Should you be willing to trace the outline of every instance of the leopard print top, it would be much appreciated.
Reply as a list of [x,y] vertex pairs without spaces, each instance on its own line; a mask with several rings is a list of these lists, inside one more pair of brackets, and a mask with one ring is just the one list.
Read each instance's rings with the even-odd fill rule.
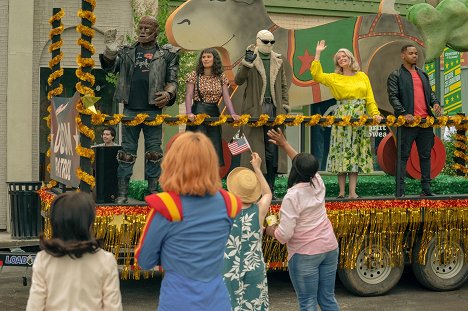
[[199,76],[199,80],[200,92],[203,98],[203,99],[199,98],[196,82],[196,73],[197,72],[193,71],[188,74],[186,79],[186,83],[192,83],[196,86],[194,88],[193,101],[203,101],[209,103],[218,103],[218,102],[222,95],[222,89],[221,82],[229,87],[229,82],[227,78],[223,73],[221,77],[212,75],[210,76],[203,75]]

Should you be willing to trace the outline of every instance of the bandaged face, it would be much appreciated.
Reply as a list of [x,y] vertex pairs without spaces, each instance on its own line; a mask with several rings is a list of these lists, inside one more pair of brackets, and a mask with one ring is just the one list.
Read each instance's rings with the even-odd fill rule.
[[258,51],[264,54],[270,54],[272,50],[275,40],[273,35],[270,31],[266,30],[262,30],[257,33],[257,35],[256,44],[258,48]]

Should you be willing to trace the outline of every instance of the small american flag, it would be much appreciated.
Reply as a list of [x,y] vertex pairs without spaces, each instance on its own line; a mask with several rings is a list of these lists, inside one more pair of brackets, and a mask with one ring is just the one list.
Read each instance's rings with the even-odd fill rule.
[[248,150],[251,150],[250,146],[245,136],[244,135],[239,138],[233,140],[233,142],[229,143],[228,146],[229,149],[233,155],[236,155],[244,152]]

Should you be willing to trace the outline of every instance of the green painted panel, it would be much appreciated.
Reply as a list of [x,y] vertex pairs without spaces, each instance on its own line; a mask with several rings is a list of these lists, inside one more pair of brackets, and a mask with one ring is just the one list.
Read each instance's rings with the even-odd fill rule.
[[353,52],[353,39],[355,23],[357,18],[348,18],[329,24],[307,29],[294,30],[294,42],[295,42],[293,58],[293,66],[294,76],[300,81],[304,83],[311,82],[312,77],[308,69],[304,71],[303,60],[300,59],[306,54],[314,55],[316,44],[319,40],[330,38],[334,39],[327,41],[327,47],[321,57],[321,62],[325,73],[326,72],[334,72],[334,65],[332,57],[339,48],[346,48]]
[[[377,13],[380,2],[380,0],[296,0],[263,0],[268,13],[292,14],[326,16],[335,16],[340,17],[355,16],[372,13]],[[395,2],[395,9],[405,16],[409,7],[418,3],[424,3],[424,0],[401,0]],[[177,7],[186,1],[174,0],[169,2],[172,7]]]

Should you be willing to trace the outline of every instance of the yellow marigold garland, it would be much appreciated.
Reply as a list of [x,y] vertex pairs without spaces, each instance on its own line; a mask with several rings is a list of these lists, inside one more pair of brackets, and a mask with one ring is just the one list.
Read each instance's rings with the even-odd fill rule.
[[183,124],[187,124],[187,122],[189,122],[187,115],[183,114],[184,115],[178,115],[175,117],[179,119],[176,121],[166,121],[164,122],[168,125],[174,126],[178,126]]
[[283,114],[281,114],[276,116],[274,121],[272,122],[267,122],[267,125],[270,126],[279,126],[283,124],[287,117],[288,119],[289,115]]
[[455,141],[454,144],[455,147],[466,151],[468,148],[468,146],[462,142],[460,141]]
[[80,94],[85,95],[87,95],[94,96],[95,94],[93,89],[89,87],[85,86],[80,82],[79,81],[76,85],[76,88]]
[[91,28],[83,25],[84,24],[80,24],[76,27],[76,31],[86,36],[90,37],[94,37],[94,35],[95,31]]
[[144,122],[146,118],[150,117],[149,116],[148,114],[140,113],[141,114],[137,114],[133,120],[127,121],[121,121],[126,125],[131,126],[135,126],[140,124]]
[[80,66],[77,70],[76,68],[76,75],[80,80],[89,82],[91,85],[92,87],[95,83],[95,77],[93,74],[84,72],[83,73],[82,68],[84,66]]
[[[59,55],[58,55],[54,57],[48,62],[49,68],[51,68],[56,65],[60,64],[61,61],[63,57],[63,52],[60,52]],[[56,72],[54,72],[50,75],[52,75]],[[62,70],[63,72],[63,69],[59,69]]]
[[61,10],[55,14],[50,18],[49,19],[49,24],[52,24],[53,22],[61,20],[64,16],[65,14],[63,9],[59,9]]
[[[367,121],[368,117],[367,115],[362,115],[360,116],[359,117],[359,121],[355,121],[351,122],[351,124],[350,125],[355,127],[360,127],[365,125]],[[350,124],[346,124],[347,125],[349,125]],[[349,121],[347,122],[349,123]]]
[[78,117],[76,117],[76,122],[80,132],[86,136],[92,140],[90,141],[94,141],[95,137],[95,133],[93,129],[91,129],[87,126],[82,124],[81,118],[78,114]]
[[351,116],[343,116],[342,118],[341,116],[341,121],[339,121],[334,125],[341,126],[349,126],[350,124],[350,122]]
[[76,62],[79,66],[86,67],[94,67],[95,63],[94,59],[92,58],[84,58],[80,56],[82,55],[77,55]]
[[455,134],[455,139],[459,141],[464,141],[464,142],[468,141],[468,137],[464,135],[459,134]]
[[458,170],[462,172],[466,175],[468,174],[468,168],[461,165],[462,164],[455,163],[457,164],[453,164],[452,167],[456,170]]
[[[94,25],[96,21],[96,17],[94,13],[90,11],[85,11],[81,9],[80,9],[77,14],[78,17],[83,18],[84,18],[90,21],[92,25]],[[94,36],[94,31],[93,34]]]
[[434,123],[434,117],[426,117],[426,122],[422,124],[418,125],[422,128],[426,128],[431,127]]
[[89,148],[85,148],[81,146],[81,144],[76,147],[76,149],[77,153],[82,157],[84,157],[89,158],[91,162],[94,162],[95,156],[95,151]]
[[393,126],[396,120],[396,117],[392,115],[390,115],[386,117],[386,121],[385,125],[388,127],[389,127]]
[[[54,50],[60,49],[60,48],[63,44],[63,39],[60,39],[60,40],[54,43],[51,43],[48,49],[51,54]],[[49,63],[50,65],[50,62]]]
[[91,52],[91,54],[95,54],[95,49],[93,45],[87,41],[83,39],[79,38],[77,41],[77,44],[83,47]]
[[153,121],[145,121],[144,124],[150,126],[158,126],[162,124],[166,118],[171,116],[167,114],[160,114],[162,115],[157,115]]
[[227,119],[231,116],[226,115],[222,114],[224,115],[220,115],[218,120],[217,121],[209,122],[208,123],[209,126],[219,126],[226,123]]
[[60,26],[52,29],[49,33],[49,37],[51,40],[53,36],[58,35],[62,33],[63,33],[64,29],[64,27],[62,23]]
[[266,125],[267,121],[268,123],[269,116],[266,114],[261,114],[259,117],[258,121],[252,122],[254,123],[249,124],[250,127],[260,127]]
[[330,125],[334,124],[335,120],[335,116],[328,116],[324,117],[325,119],[325,121],[319,122],[320,125],[325,126],[332,126]]
[[115,125],[119,124],[124,116],[123,114],[114,114],[113,116],[113,120],[106,121],[106,123],[104,124],[111,125]]
[[376,126],[380,124],[380,121],[377,120],[377,116],[379,115],[374,115],[371,120],[372,120],[369,124],[369,126]]
[[455,156],[459,158],[461,158],[465,161],[468,161],[468,154],[466,154],[463,152],[456,150],[455,149],[454,154]]
[[99,110],[98,113],[94,114],[91,115],[91,123],[94,125],[99,125],[103,123],[104,123],[105,119],[107,115],[102,113]]
[[238,120],[233,122],[231,125],[236,128],[241,126],[246,125],[250,118],[251,117],[247,114],[244,114],[240,116]]
[[313,126],[317,125],[320,121],[322,117],[320,114],[316,114],[312,116],[311,115],[309,122],[305,125],[308,126]]
[[207,114],[197,114],[196,116],[195,114],[195,119],[192,121],[189,120],[187,116],[188,115],[185,115],[187,118],[186,120],[183,115],[180,115],[179,118],[180,120],[184,120],[184,123],[185,121],[187,125],[193,126],[197,126],[203,123],[205,119],[209,117],[209,115]]
[[76,173],[77,177],[81,180],[90,185],[90,186],[92,190],[95,186],[95,178],[91,175],[85,172],[80,168],[77,168]]
[[297,126],[301,124],[305,120],[305,116],[301,115],[296,115],[298,116],[295,116],[293,121],[288,122],[284,123],[289,126]]

